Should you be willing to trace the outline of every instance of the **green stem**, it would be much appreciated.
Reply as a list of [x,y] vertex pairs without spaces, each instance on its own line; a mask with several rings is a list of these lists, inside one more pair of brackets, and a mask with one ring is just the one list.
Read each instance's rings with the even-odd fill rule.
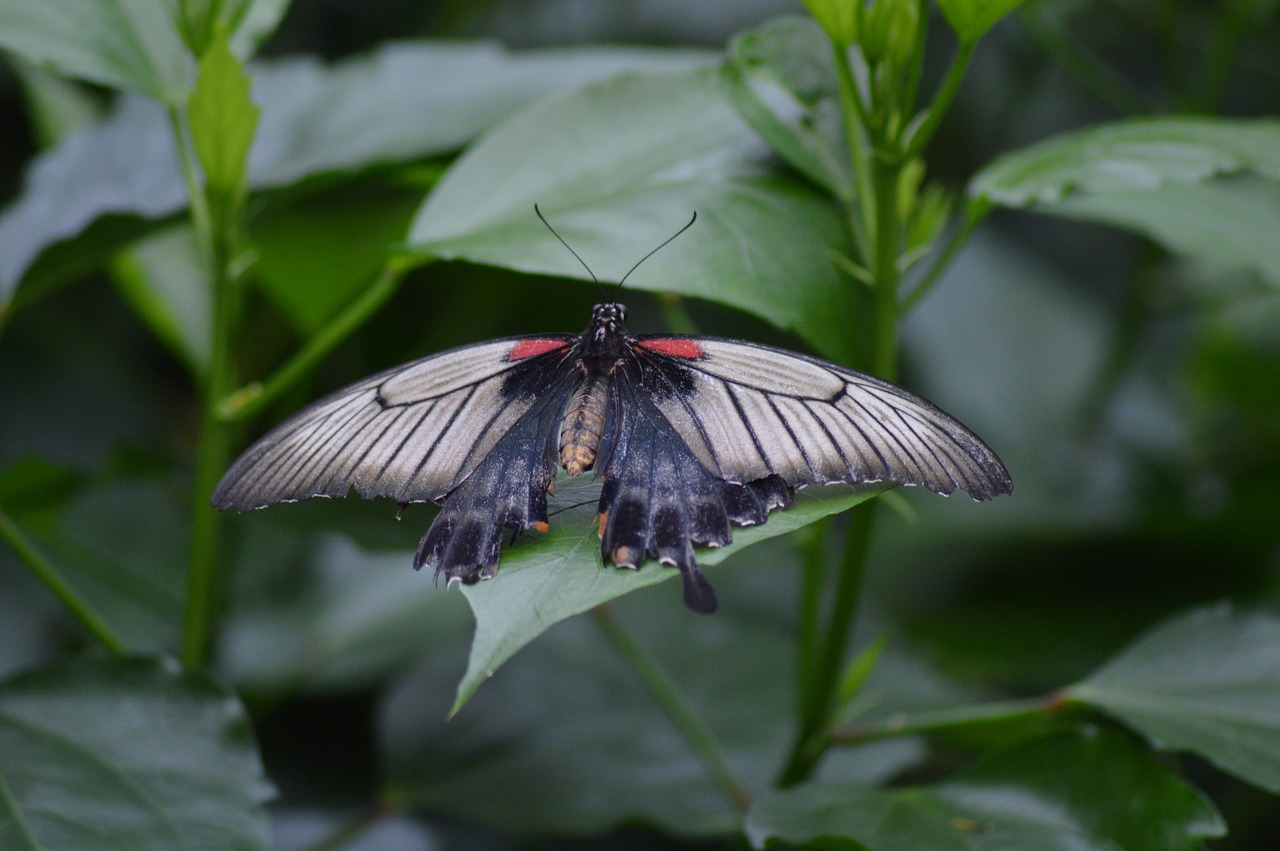
[[874,177],[876,220],[876,250],[873,271],[875,277],[874,300],[874,330],[872,372],[887,381],[895,380],[897,372],[897,324],[899,316],[898,292],[900,278],[899,259],[901,251],[901,227],[897,192],[901,168],[897,163],[878,156],[874,162]]
[[221,397],[216,402],[217,416],[224,422],[236,422],[246,420],[264,409],[350,336],[352,332],[366,321],[394,295],[408,267],[393,261],[384,266],[366,289],[333,320],[314,336],[264,383],[253,382]]
[[967,241],[978,224],[990,209],[990,203],[984,199],[974,199],[967,207],[962,221],[927,271],[907,296],[902,299],[899,310],[903,314],[907,314],[932,287],[951,264],[959,250]]
[[713,734],[686,699],[675,682],[670,679],[657,660],[619,624],[607,606],[601,605],[592,609],[593,619],[605,637],[619,654],[628,662],[654,698],[700,756],[712,776],[738,812],[744,812],[750,807],[750,798],[745,788],[736,778]]
[[1081,45],[1071,34],[1055,31],[1040,19],[1034,5],[1025,8],[1020,18],[1031,39],[1040,50],[1053,61],[1086,92],[1120,115],[1143,115],[1151,112],[1152,108],[1144,96],[1131,85],[1129,81],[1102,58]]
[[64,580],[55,567],[39,550],[34,543],[0,507],[0,536],[41,583],[45,585],[93,637],[115,655],[124,655],[129,651],[123,641],[116,636],[87,600],[82,599],[70,585]]
[[836,745],[853,745],[883,739],[924,734],[996,722],[1005,724],[1045,717],[1060,711],[1070,704],[1060,693],[1041,698],[1002,701],[896,715],[882,722],[866,725],[852,725],[830,731],[830,742]]
[[811,704],[819,696],[821,677],[819,670],[822,642],[822,604],[826,573],[826,544],[830,537],[831,523],[829,517],[807,528],[811,531],[802,548],[802,564],[803,568],[798,641],[799,699],[800,717],[809,717],[817,710]]
[[912,53],[912,60],[902,86],[899,101],[902,112],[907,115],[914,109],[924,68],[924,58],[926,54],[926,45],[931,2],[927,0],[918,0],[917,9],[918,23]]
[[814,689],[807,697],[800,721],[800,730],[779,778],[779,785],[785,787],[795,785],[808,779],[830,742],[829,727],[837,709],[840,675],[856,621],[856,614],[860,603],[868,551],[874,525],[875,500],[856,507],[851,515],[844,556],[837,581],[831,612],[811,684]]
[[215,396],[207,393],[202,415],[197,450],[196,467],[191,506],[192,532],[190,544],[181,659],[185,665],[195,667],[202,665],[207,655],[215,604],[217,553],[221,516],[210,504],[209,499],[230,459],[231,439],[229,427],[217,416],[212,407]]
[[[835,61],[855,170],[859,175],[861,228],[854,231],[869,235],[869,267],[873,276],[873,312],[872,371],[891,381],[897,372],[897,331],[902,227],[898,195],[902,162],[858,100],[845,52],[837,48]],[[870,501],[853,512],[829,616],[815,663],[801,671],[801,715],[798,733],[779,777],[779,785],[792,786],[809,778],[829,744],[829,731],[838,708],[841,673],[855,628],[875,515],[875,503]],[[818,583],[807,567],[805,597],[801,606],[813,608],[812,593]],[[813,612],[802,608],[802,620],[813,617]]]
[[211,250],[214,241],[212,219],[208,200],[201,185],[200,172],[196,164],[196,158],[180,110],[175,107],[168,107],[167,115],[188,199],[195,244],[204,254],[202,260],[207,264],[212,264]]
[[873,195],[871,178],[870,157],[866,142],[867,108],[862,100],[852,73],[847,50],[833,43],[835,69],[847,143],[854,176],[853,192],[855,207],[848,210],[848,220],[853,241],[863,265],[869,266],[875,235],[867,230],[874,225]]
[[948,112],[968,69],[976,46],[976,41],[967,41],[962,43],[923,120],[911,135],[905,147],[902,158],[903,162],[909,162],[920,156],[935,134],[943,119]]
[[238,240],[238,209],[224,208],[221,216],[215,218],[199,178],[182,121],[174,119],[172,126],[189,195],[194,232],[208,263],[213,294],[213,334],[209,368],[199,387],[201,413],[191,507],[192,522],[181,656],[183,664],[197,668],[206,660],[215,605],[216,571],[220,516],[209,504],[209,497],[229,462],[232,442],[229,426],[217,416],[216,404],[234,384],[232,341],[240,310],[240,289],[231,270]]
[[1253,0],[1234,0],[1219,14],[1208,42],[1209,46],[1200,77],[1200,85],[1191,98],[1195,111],[1207,114],[1219,113],[1233,71],[1240,56],[1240,44],[1249,33],[1250,26],[1258,21],[1249,13],[1257,5]]

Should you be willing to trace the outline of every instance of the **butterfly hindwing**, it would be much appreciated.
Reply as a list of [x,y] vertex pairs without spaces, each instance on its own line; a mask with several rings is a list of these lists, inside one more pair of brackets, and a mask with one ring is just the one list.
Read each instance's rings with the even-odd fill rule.
[[443,501],[442,508],[421,541],[413,563],[415,569],[426,567],[446,576],[446,582],[458,580],[469,584],[496,575],[504,531],[519,533],[532,528],[548,529],[547,493],[555,477],[558,460],[556,436],[577,376],[575,370],[539,370],[528,379],[538,385],[537,401],[501,437],[460,484]]

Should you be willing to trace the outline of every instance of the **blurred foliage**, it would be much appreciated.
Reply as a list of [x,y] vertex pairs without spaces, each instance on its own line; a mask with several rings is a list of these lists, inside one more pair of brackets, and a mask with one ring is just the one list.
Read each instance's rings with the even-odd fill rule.
[[[0,606],[0,784],[15,792],[0,808],[0,848],[330,847],[355,849],[736,847],[742,840],[888,849],[1035,847],[1261,850],[1275,845],[1280,729],[1280,537],[1280,257],[1280,21],[1275,0],[877,3],[505,0],[249,2],[106,3],[70,27],[64,0],[0,0],[0,103],[10,128],[0,139]],[[870,363],[871,303],[848,210],[862,198],[823,30],[790,14],[807,10],[842,43],[870,37],[858,82],[888,98],[946,89],[954,67],[964,72],[941,124],[903,108],[893,119],[906,148],[922,126],[932,135],[896,189],[908,230],[904,298],[921,289],[901,325],[901,382],[955,413],[1002,454],[1018,487],[988,506],[909,492],[880,510],[854,646],[871,672],[841,712],[838,742],[807,783],[782,791],[775,782],[796,724],[798,607],[806,559],[835,554],[844,519],[753,545],[712,570],[723,612],[702,621],[681,610],[666,583],[556,625],[512,657],[471,655],[467,705],[447,723],[467,661],[473,609],[496,617],[503,578],[464,598],[409,570],[410,554],[434,509],[325,500],[224,519],[209,598],[215,611],[210,662],[180,669],[190,539],[208,493],[195,492],[210,419],[207,381],[218,369],[215,288],[172,132],[208,48],[227,34],[226,80],[245,59],[260,117],[242,194],[229,161],[232,254],[219,269],[245,283],[231,359],[249,400],[286,363],[298,369],[224,429],[234,448],[322,393],[401,361],[494,336],[580,328],[599,293],[531,214],[536,199],[603,279],[615,279],[697,208],[700,223],[627,281],[632,331],[686,323],[701,331]],[[609,617],[665,671],[754,806],[746,817],[613,638]],[[137,658],[107,659],[66,599],[84,601]],[[37,813],[104,828],[90,839]]]

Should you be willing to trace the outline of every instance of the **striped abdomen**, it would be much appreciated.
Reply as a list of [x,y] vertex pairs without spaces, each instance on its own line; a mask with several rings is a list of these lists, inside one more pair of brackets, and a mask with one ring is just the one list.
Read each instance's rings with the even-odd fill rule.
[[561,464],[570,476],[577,476],[591,469],[594,464],[604,433],[608,378],[598,374],[582,384],[568,406],[561,426],[559,447]]

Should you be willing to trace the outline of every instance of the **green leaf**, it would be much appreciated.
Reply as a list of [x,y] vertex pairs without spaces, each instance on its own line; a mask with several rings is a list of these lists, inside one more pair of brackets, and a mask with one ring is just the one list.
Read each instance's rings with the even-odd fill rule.
[[848,46],[858,39],[859,14],[864,4],[855,0],[804,0],[804,5],[831,41],[842,46]]
[[469,150],[450,170],[424,205],[410,231],[411,249],[425,255],[465,259],[530,272],[588,279],[588,273],[536,218],[532,208],[538,202],[550,223],[603,280],[617,280],[637,261],[672,236],[695,210],[699,219],[692,230],[641,265],[627,281],[635,288],[676,292],[733,305],[800,334],[834,358],[849,355],[851,298],[827,255],[832,249],[850,252],[839,209],[827,197],[776,172],[759,140],[732,110],[715,71],[624,75],[537,105],[497,127]]
[[255,282],[291,320],[304,338],[320,330],[333,316],[364,291],[385,264],[389,253],[401,240],[420,201],[420,190],[372,183],[344,184],[336,191],[319,196],[310,196],[258,221],[249,237],[257,258],[254,269]]
[[1000,20],[1022,4],[1026,0],[938,0],[938,5],[949,23],[963,42],[972,42],[978,39]]
[[[551,516],[552,530],[547,535],[526,539],[504,554],[499,575],[494,581],[462,587],[476,617],[477,626],[466,673],[458,687],[453,712],[457,712],[484,682],[511,656],[555,623],[640,588],[677,577],[678,571],[651,563],[636,571],[601,568],[595,518],[597,485],[587,480],[558,482],[553,509],[568,505]],[[714,566],[745,547],[794,530],[851,507],[873,496],[874,492],[855,492],[850,488],[837,486],[802,490],[792,508],[773,513],[764,525],[733,530],[733,544],[719,549],[698,550],[699,566]],[[678,593],[668,595],[673,614],[683,612]],[[708,574],[714,584],[714,571]]]
[[235,606],[221,626],[217,670],[240,689],[267,695],[302,689],[309,693],[349,691],[381,685],[391,675],[408,668],[422,656],[463,648],[471,620],[460,595],[447,593],[428,576],[412,569],[412,552],[370,553],[359,549],[347,539],[331,535],[321,539],[318,556],[309,560],[309,573],[299,577],[294,561],[280,564],[274,571],[259,556],[283,534],[256,523],[239,549],[254,561],[243,569],[271,575],[259,579],[272,583],[272,594],[238,594]]
[[782,17],[740,35],[731,42],[724,70],[727,94],[741,117],[786,161],[821,186],[847,203],[853,198],[853,180],[830,47],[813,21],[799,17]]
[[92,604],[129,647],[163,652],[175,648],[180,631],[185,575],[188,524],[184,494],[160,482],[138,476],[87,486],[63,507],[48,545],[50,554],[64,570],[67,583]]
[[0,46],[31,62],[68,76],[81,78],[113,88],[144,93],[158,101],[172,105],[180,103],[192,81],[193,62],[179,34],[173,14],[174,4],[165,0],[0,0]]
[[196,375],[204,374],[211,354],[212,292],[208,266],[202,262],[189,224],[183,222],[148,235],[112,261],[112,273],[118,289],[161,341]]
[[[431,653],[421,671],[391,694],[380,712],[379,736],[391,797],[405,805],[445,813],[520,834],[595,835],[619,825],[641,821],[682,836],[732,835],[738,831],[740,815],[686,740],[588,617],[561,623],[505,666],[460,714],[446,722],[448,684],[456,678],[462,659]],[[783,566],[795,563],[784,547],[767,544],[740,556],[742,570],[729,571],[716,583],[726,605],[710,619],[681,610],[677,596],[659,588],[629,596],[612,607],[614,619],[652,654],[717,741],[738,782],[752,795],[769,789],[792,736],[794,636],[790,626],[780,620],[778,598],[795,584]],[[825,777],[866,784],[881,782],[920,759],[922,748],[917,740],[899,740],[833,752],[822,768]]]
[[201,675],[150,659],[78,660],[24,674],[0,684],[0,789],[0,846],[17,851],[170,851],[177,848],[269,849],[272,843],[262,803],[274,793],[263,773],[246,714],[236,698]]
[[103,111],[102,105],[88,87],[29,64],[15,57],[10,64],[15,75],[21,84],[24,103],[31,127],[31,134],[38,148],[49,148],[74,130],[88,126],[101,118]]
[[220,210],[224,223],[236,214],[247,184],[247,158],[261,111],[250,98],[250,77],[231,51],[227,31],[220,28],[208,50],[200,60],[196,83],[188,100],[187,111],[194,146],[205,174],[206,191],[215,209]]
[[[170,106],[181,105],[194,81],[194,61],[181,33],[187,24],[184,13],[200,15],[192,2],[177,3],[172,0],[0,0],[0,46],[25,60],[58,73],[126,91],[139,92]],[[237,0],[220,4],[220,20],[234,29],[233,41],[238,55],[247,57],[253,46],[273,30],[288,5],[287,0]],[[202,27],[206,41],[215,21],[206,15]]]
[[1085,728],[1025,741],[994,753],[944,782],[894,791],[844,784],[818,783],[762,796],[746,817],[747,838],[759,849],[774,840],[797,846],[831,847],[837,838],[880,851],[1006,851],[1011,848],[1050,851],[1198,851],[1205,839],[1226,834],[1224,822],[1210,803],[1124,735],[1103,730]]
[[1152,190],[1069,196],[1052,207],[1053,214],[1110,225],[1145,235],[1175,253],[1208,261],[1221,268],[1250,270],[1280,288],[1280,244],[1274,237],[1280,230],[1280,181],[1263,179],[1252,175],[1239,175],[1198,183],[1169,183]]
[[236,34],[231,42],[237,56],[247,56],[255,46],[274,30],[290,4],[289,0],[178,0],[181,31],[185,41],[194,55],[201,56],[206,52],[220,23]]
[[[249,188],[284,187],[321,173],[348,173],[452,151],[516,109],[546,94],[632,69],[685,68],[708,64],[712,56],[706,52],[608,48],[509,52],[489,43],[425,43],[387,45],[373,54],[327,68],[311,59],[291,59],[252,65],[254,99],[262,108],[262,119],[250,155]],[[0,216],[0,306],[12,299],[20,284],[41,291],[91,269],[114,249],[155,225],[135,220],[139,217],[153,221],[181,212],[187,200],[165,111],[153,102],[126,96],[105,120],[63,140],[58,146],[35,159],[28,170],[23,195]]]
[[1269,610],[1240,610],[1225,604],[1197,610],[1160,625],[1137,640],[1100,670],[1065,692],[1071,699],[1090,704],[1121,719],[1165,749],[1195,751],[1226,771],[1273,792],[1280,792],[1280,616]]
[[1082,194],[1101,195],[1155,190],[1169,183],[1200,183],[1214,177],[1252,172],[1273,179],[1280,179],[1280,119],[1157,118],[1102,125],[1050,139],[998,158],[970,181],[969,194],[1005,207],[1026,208],[1059,204],[1069,197]]

